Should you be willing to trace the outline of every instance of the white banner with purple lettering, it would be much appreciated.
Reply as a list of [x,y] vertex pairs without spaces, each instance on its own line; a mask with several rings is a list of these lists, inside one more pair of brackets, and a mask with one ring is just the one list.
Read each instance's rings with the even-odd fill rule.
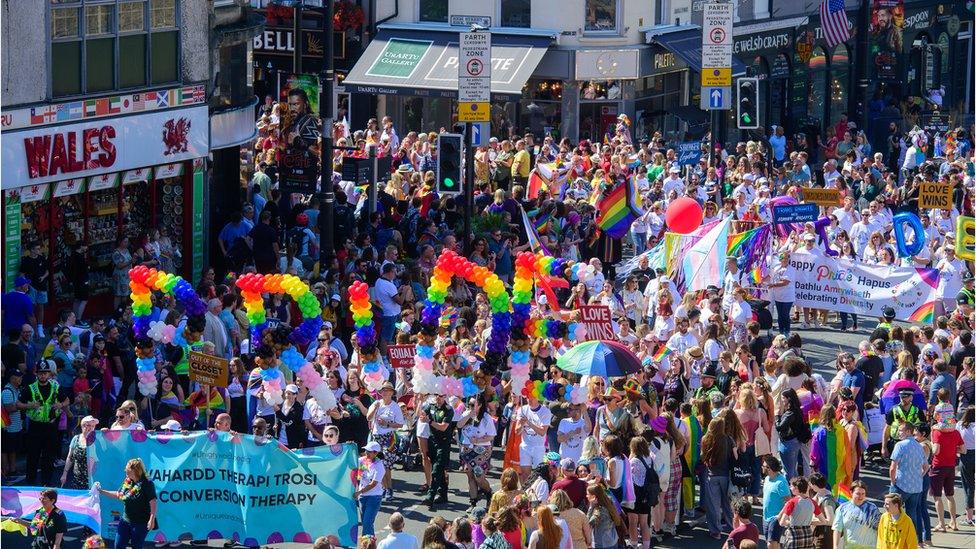
[[790,261],[796,272],[795,286],[796,298],[794,306],[815,308],[880,317],[885,306],[894,307],[896,319],[931,324],[937,311],[937,305],[942,299],[939,281],[939,271],[935,269],[891,266],[870,265],[802,251],[792,253]]

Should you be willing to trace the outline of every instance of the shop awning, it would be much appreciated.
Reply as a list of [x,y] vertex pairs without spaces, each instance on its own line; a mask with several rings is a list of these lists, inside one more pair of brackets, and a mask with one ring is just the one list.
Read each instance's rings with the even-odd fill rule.
[[[702,66],[702,49],[701,44],[702,32],[699,26],[689,25],[679,30],[666,32],[654,33],[647,31],[648,43],[655,44],[674,54],[692,70],[700,73]],[[732,60],[732,76],[744,76],[746,72],[746,65],[733,55]]]
[[[456,97],[458,85],[458,33],[446,31],[441,32],[381,29],[341,84],[348,91],[373,94],[392,94],[439,97]],[[506,96],[521,96],[523,87],[536,68],[552,41],[551,37],[498,34],[492,33],[492,94]]]

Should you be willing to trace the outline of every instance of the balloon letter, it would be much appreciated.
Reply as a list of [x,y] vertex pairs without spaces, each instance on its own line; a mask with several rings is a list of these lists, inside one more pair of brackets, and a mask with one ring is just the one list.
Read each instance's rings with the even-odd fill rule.
[[976,259],[976,218],[968,216],[958,216],[956,224],[956,233],[955,248],[957,257],[970,261]]
[[[923,249],[925,241],[925,230],[919,218],[916,214],[909,212],[902,212],[893,216],[893,234],[895,238],[896,246],[899,256],[904,257],[910,257],[916,255]],[[904,231],[904,224],[908,224],[912,228],[914,235],[913,241],[910,246],[906,242]]]

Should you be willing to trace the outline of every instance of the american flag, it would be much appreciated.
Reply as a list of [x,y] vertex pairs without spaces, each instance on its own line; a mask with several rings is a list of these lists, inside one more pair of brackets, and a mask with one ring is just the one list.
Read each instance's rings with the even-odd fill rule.
[[847,41],[850,37],[850,33],[848,27],[848,18],[845,9],[844,0],[823,0],[820,9],[821,24],[828,47],[833,47],[840,43]]

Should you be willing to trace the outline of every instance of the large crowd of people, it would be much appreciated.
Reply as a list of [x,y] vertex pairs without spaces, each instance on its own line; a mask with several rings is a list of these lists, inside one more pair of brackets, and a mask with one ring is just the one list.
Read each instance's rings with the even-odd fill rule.
[[[262,114],[258,140],[244,156],[247,187],[240,211],[217,235],[221,252],[196,286],[208,309],[198,327],[171,297],[153,295],[161,319],[201,334],[199,350],[231,359],[228,388],[200,386],[187,378],[187,346],[158,345],[157,394],[147,398],[139,392],[128,285],[117,288],[121,307],[112,315],[77,318],[72,306],[59,312],[56,325],[39,326],[30,296],[44,290],[26,271],[3,301],[3,483],[89,488],[86,435],[96,428],[161,430],[214,429],[276,437],[289,450],[352,441],[363,452],[355,495],[361,509],[362,548],[647,548],[690,526],[706,528],[709,536],[737,549],[756,547],[762,537],[770,548],[849,547],[905,548],[932,544],[932,533],[974,524],[974,265],[955,256],[955,219],[973,213],[973,144],[963,130],[951,131],[941,153],[912,166],[903,146],[876,153],[845,120],[828,146],[811,148],[776,128],[769,138],[718,148],[696,165],[682,166],[661,135],[633,141],[625,118],[602,143],[521,134],[491,141],[476,151],[473,235],[463,235],[463,201],[436,193],[436,133],[398,132],[388,117],[352,132],[344,121],[333,129],[339,146],[377,149],[393,159],[391,172],[380,185],[376,211],[369,211],[362,182],[334,180],[336,256],[321,264],[318,199],[284,193],[277,187],[281,108],[276,104]],[[510,372],[501,367],[483,391],[467,397],[415,392],[410,368],[382,368],[387,382],[369,390],[349,308],[349,286],[356,281],[369,283],[380,348],[417,342],[432,275],[441,252],[453,250],[511,286],[519,252],[539,252],[592,267],[593,277],[535,294],[531,310],[540,318],[575,319],[582,304],[609,306],[617,339],[641,361],[642,370],[623,378],[569,374],[555,364],[576,342],[572,337],[530,337],[530,380],[586,392],[581,402],[546,397],[512,386]],[[642,263],[618,277],[625,251],[639,256],[665,238],[665,209],[682,196],[704,205],[703,224],[731,217],[747,229],[771,221],[770,200],[813,186],[838,189],[843,204],[827,209],[826,243],[812,224],[773,244],[768,277],[750,281],[730,258],[725,277],[701,291],[682,291],[669,272]],[[887,308],[870,334],[863,315],[795,307],[790,254],[796,249],[821,250],[828,243],[841,257],[870,264],[937,267],[944,304],[932,325],[904,325]],[[265,402],[255,361],[277,361],[274,355],[255,357],[237,278],[246,272],[294,274],[307,282],[322,306],[323,328],[303,352],[335,394],[338,406],[325,410],[287,368],[282,404]],[[476,371],[485,359],[492,328],[492,306],[484,290],[455,276],[449,285],[433,348],[437,373]],[[471,510],[453,522],[431,521],[420,541],[406,532],[403,514],[390,515],[390,535],[377,540],[374,522],[380,508],[395,509],[401,490],[394,469],[422,468],[424,498],[432,513],[449,498],[468,497]],[[599,200],[633,178],[645,209],[622,240],[611,238],[598,226]],[[853,331],[865,336],[857,349],[838,352],[835,364],[816,364],[804,354],[802,329]],[[891,216],[904,210],[920,215],[927,245],[913,257],[898,257]],[[302,311],[285,293],[266,296],[267,318],[276,327],[299,327]],[[919,185],[938,178],[954,186],[951,209],[919,210]],[[870,493],[860,475],[875,451],[890,460],[890,493]],[[759,298],[775,303],[776,327],[762,325],[753,306]],[[556,171],[539,190],[531,181],[535,166],[555,163]],[[881,394],[902,381],[898,402],[882,413]],[[449,486],[447,471],[463,469],[468,486]],[[966,508],[957,510],[954,490],[961,478]],[[137,255],[148,265],[160,265],[148,248]],[[336,174],[348,151],[336,149]]]

